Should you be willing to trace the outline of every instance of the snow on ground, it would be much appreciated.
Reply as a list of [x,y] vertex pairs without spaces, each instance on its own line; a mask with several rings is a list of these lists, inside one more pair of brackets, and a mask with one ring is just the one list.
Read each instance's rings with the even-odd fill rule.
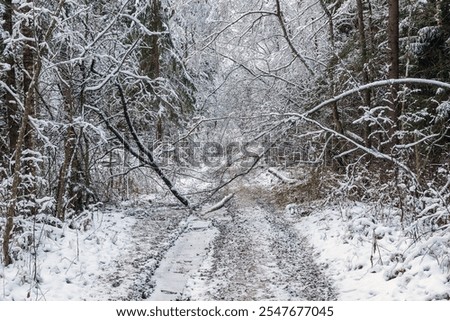
[[329,300],[334,298],[334,290],[329,283],[326,275],[322,273],[323,267],[315,263],[308,241],[299,233],[286,223],[282,216],[282,212],[265,203],[256,189],[237,193],[228,209],[209,216],[219,231],[207,258],[197,273],[193,274],[187,285],[184,298],[191,300]]
[[149,298],[152,301],[169,301],[177,300],[183,297],[185,287],[192,274],[198,270],[208,254],[210,244],[217,234],[217,229],[213,227],[209,221],[200,220],[195,217],[190,217],[186,231],[182,234],[168,251],[155,272],[153,278],[156,285],[153,292]]
[[[123,203],[122,207],[84,212],[79,220],[70,221],[57,227],[42,222],[36,224],[36,233],[40,241],[37,247],[37,256],[33,255],[35,249],[18,249],[19,243],[15,246],[20,258],[6,268],[1,265],[0,276],[0,300],[145,300],[153,291],[155,284],[152,277],[166,253],[188,226],[186,220],[187,214],[184,209],[142,201],[137,208],[134,202]],[[32,227],[28,222],[23,231],[25,237],[31,233]],[[17,243],[23,238],[19,237]]]
[[[115,260],[131,245],[125,231],[129,231],[135,222],[134,218],[127,216],[122,212],[115,210],[96,211],[96,210],[82,215],[83,219],[71,224],[77,224],[79,229],[69,228],[70,222],[59,227],[55,227],[48,224],[36,223],[36,234],[39,242],[35,256],[33,247],[28,251],[19,251],[21,237],[13,246],[21,258],[6,268],[1,264],[0,277],[1,287],[0,300],[107,300],[110,294],[105,289],[105,284],[98,281],[101,275],[108,273]],[[25,225],[23,235],[24,239],[29,232]]]
[[190,226],[188,219],[189,213],[183,208],[171,206],[164,204],[153,203],[148,204],[144,207],[135,208],[131,207],[125,211],[126,215],[135,217],[135,224],[128,230],[122,232],[128,236],[130,245],[115,262],[109,274],[104,277],[100,282],[105,283],[106,287],[111,287],[115,288],[108,299],[113,300],[144,300],[149,298],[157,285],[154,276],[155,272],[169,252],[174,246],[182,235],[183,236]]
[[450,236],[437,233],[433,236],[424,237],[415,242],[401,230],[399,219],[392,210],[384,213],[385,218],[391,215],[390,219],[377,220],[376,217],[381,213],[373,213],[381,209],[362,203],[351,203],[339,206],[329,206],[323,209],[319,209],[307,217],[293,217],[289,214],[297,229],[307,234],[316,251],[320,256],[320,261],[328,265],[328,273],[334,281],[339,300],[431,300],[450,299],[450,265],[448,248],[450,244]]
[[[230,186],[218,196],[216,205],[208,203],[197,211],[191,212],[162,198],[148,197],[139,201],[124,203],[118,208],[95,208],[64,224],[50,217],[39,216],[35,224],[35,235],[39,241],[36,247],[32,244],[33,222],[17,219],[19,223],[12,248],[16,261],[10,267],[0,267],[0,300],[335,300],[450,300],[450,235],[437,231],[432,234],[421,234],[413,241],[414,230],[402,230],[399,216],[395,209],[361,203],[322,204],[317,201],[300,204],[282,204],[274,196],[279,179],[262,169]],[[295,194],[280,199],[296,199]]]

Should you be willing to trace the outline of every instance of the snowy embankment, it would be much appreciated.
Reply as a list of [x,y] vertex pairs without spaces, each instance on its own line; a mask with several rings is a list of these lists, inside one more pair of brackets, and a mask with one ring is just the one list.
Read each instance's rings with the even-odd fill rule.
[[436,232],[432,235],[423,235],[414,242],[409,231],[402,231],[399,218],[393,210],[381,214],[385,219],[377,221],[375,217],[379,217],[381,209],[361,203],[353,203],[314,211],[310,216],[300,218],[290,215],[294,212],[290,210],[286,215],[290,216],[298,230],[307,235],[319,256],[319,261],[328,265],[328,273],[335,282],[339,300],[450,300],[450,235],[440,232]]
[[15,262],[6,268],[1,264],[0,277],[1,287],[0,300],[109,300],[113,286],[102,279],[111,272],[111,268],[124,251],[132,246],[127,235],[124,231],[129,231],[135,223],[135,219],[117,210],[109,210],[99,211],[95,210],[83,213],[79,219],[71,222],[54,224],[48,221],[51,217],[38,217],[34,229],[37,242],[32,245],[32,223],[22,220],[23,233],[13,243],[13,250],[16,254]]

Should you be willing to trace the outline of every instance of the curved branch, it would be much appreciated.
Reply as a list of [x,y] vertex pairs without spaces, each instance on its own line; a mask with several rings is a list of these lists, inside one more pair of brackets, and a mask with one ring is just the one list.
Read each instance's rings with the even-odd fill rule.
[[387,160],[392,162],[407,173],[408,173],[417,185],[419,185],[416,175],[404,164],[399,161],[393,157],[389,155],[383,153],[379,151],[372,147],[367,147],[357,142],[356,140],[349,137],[334,130],[329,128],[317,121],[302,115],[300,115],[301,119],[308,122],[313,124],[325,131],[333,135],[343,139],[355,146],[356,148],[361,150],[375,157],[375,158]]
[[389,160],[409,174],[416,183],[418,183],[416,175],[404,164],[400,162],[391,156],[383,153],[371,147],[367,147],[357,142],[356,140],[334,130],[329,128],[317,121],[308,117],[309,116],[323,108],[344,98],[358,92],[371,88],[380,87],[389,85],[406,84],[417,84],[433,86],[449,89],[450,91],[450,84],[443,82],[434,80],[415,78],[406,78],[402,79],[391,79],[378,81],[367,84],[347,91],[325,101],[308,111],[301,114],[295,113],[288,113],[283,115],[286,116],[297,117],[300,119],[313,124],[325,131],[330,133],[347,141],[359,149],[377,158],[382,159]]
[[353,94],[363,91],[367,89],[386,86],[390,86],[400,84],[417,84],[434,86],[449,89],[450,91],[450,84],[444,82],[433,80],[417,78],[405,78],[401,79],[389,79],[385,80],[377,81],[355,88],[351,89],[340,94],[323,102],[310,110],[302,114],[296,114],[292,116],[297,116],[306,117],[316,112],[326,106],[330,104],[338,101]]

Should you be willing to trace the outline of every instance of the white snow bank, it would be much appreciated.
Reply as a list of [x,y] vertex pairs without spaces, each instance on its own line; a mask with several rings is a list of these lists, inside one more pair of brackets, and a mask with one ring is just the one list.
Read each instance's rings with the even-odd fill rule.
[[[130,231],[136,219],[115,211],[92,211],[85,214],[81,229],[71,229],[66,222],[60,229],[43,223],[36,223],[36,238],[40,241],[34,256],[34,250],[28,251],[23,250],[20,258],[7,268],[0,264],[0,281],[2,285],[0,291],[0,300],[108,300],[113,285],[103,280],[111,271],[111,265],[132,242],[129,242],[126,231]],[[26,227],[24,233],[31,233],[32,227]]]
[[374,215],[375,209],[366,204],[359,203],[340,207],[329,207],[316,212],[309,217],[301,218],[296,227],[303,233],[309,236],[311,244],[316,248],[320,261],[328,265],[330,275],[334,280],[340,300],[437,300],[450,298],[450,261],[449,254],[450,236],[442,232],[436,232],[434,236],[423,237],[415,242],[401,230],[399,219],[392,210],[384,212],[388,224],[381,224],[373,217],[380,217]]

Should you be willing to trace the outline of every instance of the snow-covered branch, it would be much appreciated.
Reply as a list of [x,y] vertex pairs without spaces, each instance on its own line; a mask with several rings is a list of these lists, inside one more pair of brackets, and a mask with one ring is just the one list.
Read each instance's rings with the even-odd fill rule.
[[[435,80],[416,78],[404,78],[400,79],[392,79],[376,81],[371,83],[354,88],[346,91],[340,94],[325,101],[311,109],[301,115],[301,117],[307,117],[318,111],[323,108],[333,103],[341,100],[346,97],[350,96],[356,93],[369,89],[386,86],[391,86],[399,84],[412,84],[425,85],[450,89],[450,84],[445,82]],[[295,114],[299,116],[299,114]]]

